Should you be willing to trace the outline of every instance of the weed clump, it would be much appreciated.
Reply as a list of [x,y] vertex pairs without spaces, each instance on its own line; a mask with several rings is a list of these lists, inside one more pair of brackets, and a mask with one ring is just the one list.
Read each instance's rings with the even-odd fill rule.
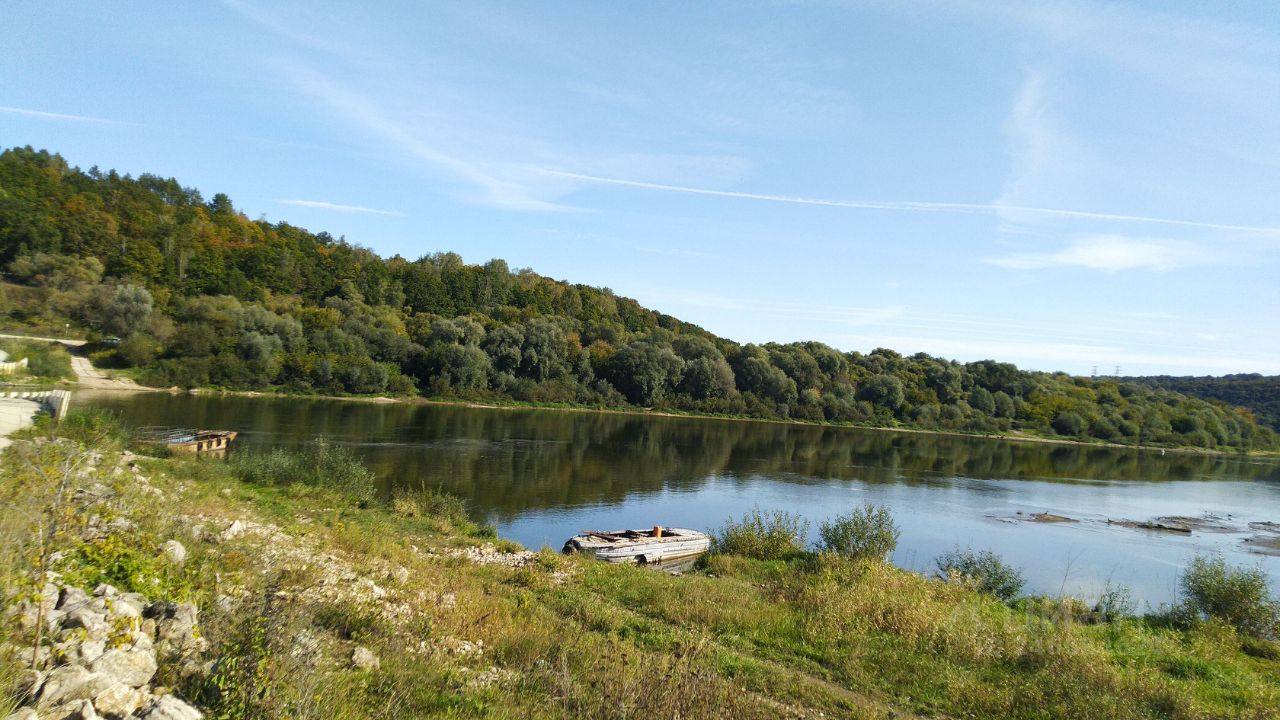
[[114,447],[122,446],[129,440],[131,432],[116,412],[100,408],[72,409],[60,420],[46,413],[37,414],[31,428],[19,432],[16,437],[44,436],[51,437],[59,437],[71,440],[83,447]]
[[1229,566],[1221,556],[1214,557],[1196,556],[1192,561],[1180,581],[1183,598],[1179,614],[1186,621],[1193,622],[1200,619],[1216,619],[1227,623],[1246,636],[1264,639],[1274,639],[1280,631],[1280,602],[1270,596],[1265,572],[1260,568],[1243,568]]
[[976,582],[976,588],[980,591],[994,596],[1005,602],[1011,601],[1018,595],[1025,583],[1022,573],[1016,568],[1006,563],[989,550],[977,551],[970,548],[956,548],[937,557],[935,563],[942,578],[969,578]]
[[863,507],[855,509],[847,514],[839,515],[830,522],[823,522],[819,529],[820,539],[819,548],[824,551],[858,559],[868,559],[885,560],[896,547],[900,532],[887,508],[867,502]]
[[802,551],[809,524],[799,515],[783,511],[762,511],[758,508],[753,508],[739,521],[727,520],[725,524],[714,536],[714,548],[716,552],[765,560],[782,559]]
[[242,481],[262,485],[290,486],[299,485],[333,490],[352,497],[362,508],[368,506],[376,496],[375,475],[348,450],[321,439],[299,451],[276,449],[265,451],[240,451],[230,454],[229,463],[234,474]]

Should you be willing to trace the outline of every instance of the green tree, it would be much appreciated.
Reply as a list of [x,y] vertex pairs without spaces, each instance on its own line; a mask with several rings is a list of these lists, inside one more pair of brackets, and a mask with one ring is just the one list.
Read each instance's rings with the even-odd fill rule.
[[126,337],[141,329],[150,318],[153,308],[153,299],[151,293],[145,288],[129,284],[105,286],[97,292],[86,311],[86,320],[93,326],[108,334]]

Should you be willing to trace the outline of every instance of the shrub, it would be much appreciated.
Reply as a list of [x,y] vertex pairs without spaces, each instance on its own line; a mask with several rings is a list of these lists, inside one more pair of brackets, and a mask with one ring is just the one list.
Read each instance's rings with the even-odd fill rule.
[[978,551],[968,548],[956,548],[937,557],[935,562],[942,577],[947,578],[957,576],[971,578],[976,581],[978,590],[992,595],[1006,602],[1015,598],[1025,584],[1025,580],[1021,572],[1016,568],[1007,564],[989,550]]
[[1109,581],[1094,609],[1096,616],[1103,621],[1110,622],[1135,616],[1137,611],[1137,607],[1132,595],[1130,588],[1124,585],[1112,585]]
[[70,356],[66,348],[62,344],[36,341],[8,341],[0,343],[0,348],[8,352],[10,361],[17,361],[23,358],[28,360],[26,373],[33,377],[50,379],[54,380],[73,377]]
[[856,558],[868,558],[884,560],[896,547],[900,532],[887,508],[867,503],[861,508],[856,508],[850,513],[837,516],[833,521],[821,523],[819,530],[821,541],[819,547],[824,551]]
[[243,481],[256,484],[286,486],[297,484],[336,490],[352,497],[362,506],[368,505],[376,494],[375,475],[347,449],[331,444],[322,438],[298,451],[275,449],[264,451],[241,451],[230,454],[230,465],[235,475]]
[[435,521],[436,528],[443,532],[456,528],[467,527],[470,523],[465,503],[459,498],[433,488],[424,487],[419,489],[395,488],[392,497],[392,511],[397,515],[410,518],[428,518]]
[[1280,628],[1280,602],[1271,597],[1268,590],[1266,573],[1260,568],[1242,568],[1229,566],[1221,556],[1213,557],[1197,556],[1191,562],[1180,581],[1183,598],[1182,605],[1192,617],[1219,619],[1229,624],[1245,635],[1258,638],[1274,638]]
[[743,516],[741,521],[728,520],[718,533],[714,533],[714,545],[716,552],[737,555],[759,559],[780,559],[793,554],[803,549],[803,543],[808,531],[809,523],[800,516],[784,511],[763,512],[758,508],[754,508]]
[[1057,434],[1067,436],[1077,436],[1084,432],[1087,427],[1086,421],[1077,413],[1069,411],[1064,411],[1057,414],[1051,424],[1052,428]]
[[50,430],[58,436],[73,440],[86,447],[95,447],[106,444],[123,444],[128,440],[130,433],[120,416],[113,411],[100,408],[70,410],[62,419],[56,421],[49,416],[39,416],[37,424],[37,430]]

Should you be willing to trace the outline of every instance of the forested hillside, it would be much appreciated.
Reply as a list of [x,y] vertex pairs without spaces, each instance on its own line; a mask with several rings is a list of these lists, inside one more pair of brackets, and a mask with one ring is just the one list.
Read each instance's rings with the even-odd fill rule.
[[99,338],[114,338],[94,358],[104,364],[135,368],[141,381],[153,384],[356,394],[416,393],[443,398],[502,399],[607,406],[629,405],[709,413],[981,432],[1025,431],[1036,434],[1135,443],[1242,449],[1275,446],[1275,433],[1256,424],[1251,412],[1135,383],[1032,372],[990,360],[965,364],[921,354],[905,357],[889,349],[845,353],[816,342],[743,346],[599,288],[553,280],[526,269],[513,271],[500,259],[469,266],[455,253],[388,259],[338,238],[289,225],[248,219],[221,193],[209,199],[171,179],[71,168],[59,155],[17,147],[0,154],[0,266],[7,272],[3,308],[8,324],[40,329],[72,322]]
[[1126,378],[1125,380],[1142,384],[1149,387],[1168,390],[1208,400],[1219,401],[1244,407],[1254,412],[1259,423],[1275,430],[1280,430],[1280,376],[1267,376],[1254,373],[1226,375],[1220,377],[1206,376],[1155,376]]

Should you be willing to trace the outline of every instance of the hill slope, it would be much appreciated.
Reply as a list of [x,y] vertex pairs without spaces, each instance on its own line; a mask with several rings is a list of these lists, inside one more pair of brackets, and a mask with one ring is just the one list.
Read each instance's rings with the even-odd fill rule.
[[1280,430],[1280,376],[1266,376],[1253,373],[1227,375],[1219,377],[1207,376],[1155,376],[1126,378],[1126,380],[1150,387],[1168,390],[1203,399],[1222,402],[1243,407],[1253,411],[1259,423],[1275,430]]
[[845,353],[819,343],[741,345],[602,289],[545,278],[529,270],[512,271],[501,259],[470,266],[454,253],[389,259],[321,232],[248,219],[221,193],[208,200],[175,180],[72,168],[57,154],[16,147],[0,155],[0,264],[9,272],[4,309],[10,323],[43,328],[72,321],[120,342],[103,348],[94,361],[137,369],[140,380],[153,384],[360,394],[419,392],[440,397],[646,407],[758,417],[983,432],[1021,431],[1040,435],[1134,443],[1244,449],[1275,446],[1275,435],[1242,410],[1137,383],[1028,372],[992,360],[965,364],[923,354],[906,357],[887,349]]

